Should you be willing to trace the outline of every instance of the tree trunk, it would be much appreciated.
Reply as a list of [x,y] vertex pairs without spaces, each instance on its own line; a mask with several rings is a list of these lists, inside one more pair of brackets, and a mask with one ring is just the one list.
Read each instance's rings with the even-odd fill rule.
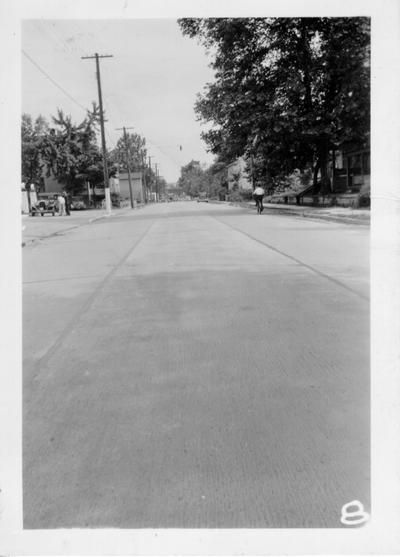
[[314,188],[316,188],[318,180],[318,173],[320,169],[320,160],[321,159],[317,158],[313,171],[313,184]]
[[321,183],[321,194],[324,195],[331,193],[331,187],[329,175],[329,151],[326,143],[324,142],[320,152],[320,157]]

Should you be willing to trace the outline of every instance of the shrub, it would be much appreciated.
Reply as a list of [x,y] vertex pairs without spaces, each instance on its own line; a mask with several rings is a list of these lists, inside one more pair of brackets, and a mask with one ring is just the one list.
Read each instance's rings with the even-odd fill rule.
[[242,196],[238,191],[231,191],[228,196],[228,200],[231,202],[239,202],[243,201]]
[[253,191],[251,190],[246,190],[241,192],[242,200],[245,201],[252,201],[253,199]]

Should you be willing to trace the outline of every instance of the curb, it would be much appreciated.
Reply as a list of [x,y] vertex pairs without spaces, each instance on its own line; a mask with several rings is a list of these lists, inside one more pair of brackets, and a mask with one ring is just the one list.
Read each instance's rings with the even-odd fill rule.
[[106,217],[111,216],[109,215],[101,215],[96,217],[95,217],[91,219],[89,219],[88,223],[91,223]]
[[[308,212],[306,209],[297,211],[289,208],[274,207],[264,205],[264,209],[268,212],[284,215],[297,216],[297,217],[335,222],[346,224],[355,224],[365,226],[370,226],[370,216],[355,216],[347,215],[323,214],[315,212]],[[239,206],[247,208],[254,208],[253,204],[228,202],[234,206]]]
[[321,215],[310,213],[303,213],[302,217],[311,219],[322,220],[341,223],[346,224],[355,224],[370,227],[370,219],[362,217],[341,216],[333,215]]
[[131,207],[125,207],[121,209],[119,209],[119,212],[113,211],[100,215],[89,220],[88,222],[91,223],[104,218],[108,218],[126,214],[130,213],[130,212],[144,208],[144,206],[140,206],[132,209]]

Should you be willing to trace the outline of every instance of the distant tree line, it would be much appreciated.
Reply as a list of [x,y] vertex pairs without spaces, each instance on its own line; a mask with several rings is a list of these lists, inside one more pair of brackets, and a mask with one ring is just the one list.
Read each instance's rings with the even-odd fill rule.
[[331,153],[347,143],[353,142],[361,145],[367,142],[370,128],[370,19],[363,17],[323,18],[186,18],[178,21],[183,34],[196,39],[207,48],[212,60],[211,66],[215,72],[214,82],[207,84],[204,94],[199,94],[195,107],[199,119],[212,124],[211,129],[202,134],[211,152],[217,155],[219,161],[227,163],[242,155],[247,160],[249,173],[256,180],[277,183],[296,169],[312,174],[315,184],[320,179],[323,191],[329,191],[328,165]]
[[224,163],[217,162],[207,167],[202,166],[199,161],[193,160],[181,168],[181,175],[177,183],[177,187],[186,195],[193,197],[197,197],[204,194],[210,197],[219,198],[217,197],[225,196],[228,190],[228,184],[226,166]]

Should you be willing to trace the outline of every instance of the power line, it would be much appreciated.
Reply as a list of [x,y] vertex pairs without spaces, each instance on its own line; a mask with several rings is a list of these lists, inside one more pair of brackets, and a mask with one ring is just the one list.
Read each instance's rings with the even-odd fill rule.
[[[36,24],[38,29],[43,28],[42,32],[46,34],[48,39],[61,47],[63,51],[68,57],[73,55],[71,45],[62,36],[58,32],[60,29],[55,26],[49,27],[43,21],[39,21],[40,25]],[[178,168],[182,167],[182,162],[177,160],[175,153],[171,154],[169,147],[173,145],[159,145],[151,141],[146,138],[147,144],[152,145],[174,165]],[[24,51],[23,52],[28,58],[37,68],[48,79],[79,107],[87,112],[87,110],[52,78]],[[80,25],[78,19],[74,23],[78,33],[74,38],[74,50],[80,51],[84,50],[81,37],[85,35],[87,39],[91,39],[90,35],[86,33]],[[122,103],[117,103],[111,102],[111,98],[106,100],[111,109],[117,109],[120,115],[125,117],[123,119],[128,118],[128,112],[122,109]],[[107,130],[105,130],[106,135],[110,143],[115,147],[116,143],[111,137]],[[113,127],[116,127],[113,119],[108,118]],[[181,152],[182,150],[181,145],[176,145]],[[167,146],[168,153],[163,149]],[[107,73],[108,70],[106,65],[104,68]],[[99,39],[97,36],[96,43]]]
[[174,165],[178,168],[181,168],[182,164],[178,161],[177,162],[176,158],[166,152],[157,144],[149,140],[148,143],[154,147],[162,154],[171,161],[172,161]]
[[[51,29],[44,26],[43,30],[47,35],[50,40],[52,39],[59,44],[67,55],[73,55],[70,47],[62,37],[58,36],[55,29]],[[80,107],[86,111],[86,109],[67,92],[52,79],[30,56],[24,51],[23,52],[33,64],[64,93]],[[175,165],[179,168],[182,165],[170,154],[165,152],[162,147],[156,144],[151,141],[148,141],[149,144],[154,146]],[[121,116],[123,113],[119,103],[113,104],[108,98],[107,102],[115,109],[116,107]],[[116,144],[106,129],[106,134],[109,141],[116,147]],[[181,145],[175,145],[181,149],[182,149]],[[82,58],[86,58],[83,55]]]
[[61,86],[52,78],[40,67],[38,63],[37,63],[22,49],[23,54],[27,57],[34,66],[44,75],[59,89],[71,100],[78,106],[85,111],[85,114],[88,110],[75,99]]
[[[75,99],[62,87],[41,68],[38,63],[33,60],[32,57],[29,56],[26,51],[22,49],[23,54],[28,58],[33,65],[42,73],[58,88],[71,100],[78,106],[84,110],[85,112],[89,111]],[[115,149],[116,145],[115,142],[110,136],[107,130],[106,133],[110,142],[113,146]]]
[[[27,58],[56,86],[66,95],[78,106],[81,108],[86,112],[88,112],[88,109],[87,109],[77,101],[65,90],[59,85],[55,81],[55,80],[48,75],[27,53],[23,50],[22,51]],[[109,140],[115,148],[116,145],[115,142],[110,136],[108,132],[106,131]]]
[[[27,57],[34,66],[48,79],[60,90],[71,100],[79,107],[87,113],[88,109],[81,104],[51,77],[47,73],[34,59],[23,49],[22,50],[23,54]],[[147,141],[151,145],[155,146],[161,153],[169,159],[179,168],[181,165],[176,159],[166,152],[156,144],[151,141]],[[106,134],[110,142],[113,144],[114,148],[116,147],[116,143],[111,139],[110,135],[106,129]],[[117,107],[119,110],[119,106],[117,103]],[[86,58],[85,56],[81,58]]]

